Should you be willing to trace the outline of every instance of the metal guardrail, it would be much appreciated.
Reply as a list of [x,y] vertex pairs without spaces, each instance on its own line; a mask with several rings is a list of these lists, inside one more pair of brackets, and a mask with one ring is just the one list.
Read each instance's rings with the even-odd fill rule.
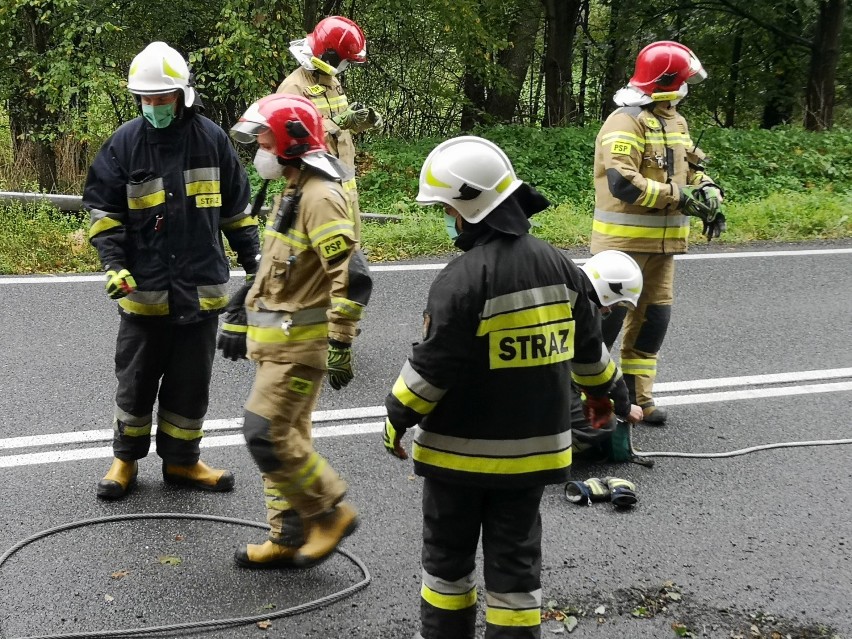
[[[48,203],[61,211],[76,212],[83,210],[82,196],[44,193],[5,192],[0,190],[0,202],[39,203]],[[383,223],[401,221],[401,216],[361,212],[361,220]],[[262,207],[261,212],[265,214],[269,212],[269,207]]]

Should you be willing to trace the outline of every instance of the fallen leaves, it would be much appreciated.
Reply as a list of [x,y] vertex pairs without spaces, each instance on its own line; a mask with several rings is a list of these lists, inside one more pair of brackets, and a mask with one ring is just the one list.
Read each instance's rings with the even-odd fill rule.
[[272,622],[269,620],[263,620],[256,623],[257,627],[263,630],[266,630],[272,627]]
[[159,563],[165,565],[177,566],[181,564],[182,560],[180,557],[172,555],[162,555],[158,557]]
[[121,569],[111,574],[110,577],[115,580],[118,580],[123,578],[129,575],[129,571],[125,569]]

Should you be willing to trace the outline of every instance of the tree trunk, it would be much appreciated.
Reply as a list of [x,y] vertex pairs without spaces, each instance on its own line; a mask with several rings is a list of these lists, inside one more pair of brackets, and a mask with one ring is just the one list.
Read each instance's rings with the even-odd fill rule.
[[806,103],[804,125],[807,130],[816,131],[830,129],[833,124],[833,112],[835,101],[835,78],[840,52],[840,40],[847,0],[825,0],[821,2],[811,55],[806,93]]
[[611,0],[610,7],[610,20],[607,38],[606,60],[603,80],[601,88],[601,101],[600,116],[603,121],[615,110],[616,106],[612,99],[617,90],[625,85],[628,78],[628,58],[626,54],[630,49],[624,45],[626,39],[622,34],[626,20],[627,0]]
[[738,30],[734,37],[730,73],[727,93],[725,103],[725,118],[724,127],[731,128],[735,126],[736,103],[736,97],[738,88],[740,67],[742,52],[743,39],[742,32]]
[[579,13],[582,4],[582,0],[544,0],[546,13],[545,48],[545,115],[542,125],[546,127],[562,126],[568,123],[575,115],[575,104],[573,98],[572,54]]
[[303,23],[303,28],[306,34],[312,32],[314,27],[320,19],[320,0],[304,0]]
[[795,105],[801,91],[796,81],[797,53],[791,50],[787,38],[781,34],[792,33],[802,33],[803,29],[801,12],[797,11],[795,1],[782,2],[783,13],[778,26],[780,31],[773,35],[775,49],[769,58],[770,71],[774,78],[773,86],[767,87],[767,95],[762,118],[761,128],[769,129],[777,125],[791,123]]
[[541,21],[543,7],[540,2],[523,0],[515,18],[509,26],[508,37],[510,46],[498,53],[497,64],[505,70],[509,81],[508,86],[496,87],[489,91],[484,110],[492,120],[503,123],[509,123],[517,111],[520,94],[529,70]]
[[465,98],[465,102],[462,108],[461,117],[460,128],[462,132],[469,132],[478,125],[483,123],[483,115],[485,108],[485,88],[483,83],[479,76],[475,71],[468,69],[465,73],[463,80],[463,93]]

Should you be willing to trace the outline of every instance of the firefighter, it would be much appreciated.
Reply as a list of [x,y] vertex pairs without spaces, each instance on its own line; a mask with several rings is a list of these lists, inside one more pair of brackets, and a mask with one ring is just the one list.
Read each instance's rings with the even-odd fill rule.
[[[616,373],[616,380],[610,392],[614,414],[607,424],[596,429],[584,418],[582,401],[578,393],[574,395],[572,405],[572,451],[575,456],[591,460],[627,461],[632,459],[625,422],[638,423],[643,419],[642,408],[630,402],[627,388],[620,370]],[[585,262],[581,268],[588,281],[587,295],[594,305],[600,309],[602,316],[607,316],[618,306],[625,305],[630,308],[635,308],[643,287],[642,271],[635,260],[621,251],[607,250],[597,254]]]
[[414,348],[386,400],[385,448],[402,460],[409,456],[400,442],[405,431],[418,425],[412,451],[415,473],[424,477],[421,619],[420,638],[473,638],[476,615],[475,555],[481,530],[483,542],[487,638],[539,637],[541,598],[541,522],[539,506],[545,485],[564,482],[571,462],[571,380],[586,392],[588,417],[596,427],[609,421],[611,404],[607,394],[617,370],[602,342],[598,313],[585,293],[585,276],[562,252],[529,234],[529,216],[549,206],[547,199],[516,177],[509,159],[499,147],[483,138],[463,136],[440,143],[427,158],[420,173],[418,203],[443,205],[449,233],[463,254],[449,263],[432,283],[424,315],[423,338]]
[[594,165],[595,206],[591,245],[592,255],[611,248],[627,252],[640,264],[644,278],[644,287],[636,309],[617,308],[604,323],[604,337],[610,348],[624,324],[621,352],[621,365],[633,402],[643,408],[644,423],[657,425],[666,423],[666,410],[655,405],[653,391],[658,355],[669,324],[673,297],[674,255],[686,252],[690,216],[700,217],[708,241],[725,231],[725,218],[722,208],[722,191],[703,170],[705,155],[691,140],[686,120],[677,111],[676,106],[687,94],[688,86],[706,79],[706,72],[691,50],[677,42],[663,41],[648,45],[638,54],[634,73],[627,86],[617,92],[613,99],[619,107],[608,117],[597,136]]
[[265,543],[244,545],[236,551],[235,562],[249,568],[307,567],[327,558],[358,523],[357,512],[344,498],[348,485],[312,446],[311,419],[326,371],[332,388],[341,389],[354,377],[351,345],[372,289],[372,280],[360,244],[360,218],[354,216],[342,183],[352,176],[348,168],[326,150],[321,114],[309,99],[299,96],[272,94],[251,105],[231,131],[237,142],[259,144],[254,163],[261,178],[286,180],[286,188],[266,228],[260,268],[242,308],[232,309],[227,330],[223,328],[222,354],[232,360],[247,356],[257,362],[255,382],[244,411],[244,435],[250,452],[262,473],[270,532]]
[[352,171],[353,177],[343,183],[350,195],[355,213],[359,213],[358,198],[355,180],[355,149],[351,134],[382,127],[384,118],[373,108],[357,103],[350,104],[338,78],[350,64],[360,65],[366,62],[366,40],[360,27],[350,19],[340,16],[329,16],[319,21],[312,32],[302,39],[291,41],[290,50],[300,66],[288,75],[278,88],[278,92],[304,96],[311,100],[322,114],[326,143],[329,152],[337,157]]
[[107,276],[105,289],[110,298],[117,299],[120,317],[114,365],[118,382],[115,405],[112,467],[97,486],[97,497],[116,500],[126,495],[137,478],[138,461],[149,453],[154,402],[158,399],[156,452],[163,460],[164,481],[212,491],[231,491],[235,480],[229,471],[210,468],[199,460],[199,446],[207,406],[219,315],[228,302],[229,263],[221,236],[223,232],[248,276],[256,271],[259,244],[256,219],[250,216],[248,178],[225,131],[199,113],[203,108],[184,58],[164,42],[153,42],[134,58],[129,68],[128,87],[142,114],[121,126],[102,146],[89,169],[82,201],[90,216],[89,240],[98,252]]

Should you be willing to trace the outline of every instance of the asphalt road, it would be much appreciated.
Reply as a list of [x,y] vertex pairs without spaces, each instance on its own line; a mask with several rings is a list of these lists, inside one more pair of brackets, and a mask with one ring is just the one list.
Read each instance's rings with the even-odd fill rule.
[[[852,637],[852,446],[782,448],[723,459],[658,458],[653,470],[631,464],[575,467],[575,479],[614,474],[637,482],[638,505],[623,513],[604,502],[583,508],[564,501],[561,485],[548,488],[544,497],[543,598],[554,610],[573,612],[579,621],[573,638],[674,637],[677,623],[698,637]],[[726,452],[766,443],[852,437],[852,243],[761,247],[756,255],[698,247],[677,264],[676,306],[659,369],[660,402],[669,404],[670,422],[665,428],[637,427],[634,442],[644,451]],[[238,481],[233,494],[212,495],[163,486],[155,454],[140,462],[140,486],[121,503],[99,503],[93,489],[108,467],[114,382],[112,361],[118,318],[98,278],[0,278],[0,553],[41,530],[91,518],[136,513],[196,513],[263,522],[265,517],[259,477],[236,426],[252,382],[252,364],[216,360],[204,457],[208,463],[232,469]],[[0,637],[63,635],[271,614],[332,594],[362,580],[360,569],[341,556],[303,572],[253,572],[235,568],[231,557],[238,544],[264,538],[262,530],[211,521],[147,520],[91,525],[58,533],[25,546],[0,567]],[[247,637],[408,639],[418,627],[420,574],[420,484],[409,465],[385,454],[378,432],[382,402],[420,331],[422,306],[437,267],[402,270],[374,264],[375,290],[356,350],[356,380],[341,392],[324,389],[316,424],[318,449],[350,483],[350,498],[362,513],[362,526],[344,545],[367,564],[373,582],[350,598],[304,614],[274,620],[266,630],[254,625],[181,634],[225,639]],[[542,636],[556,635],[564,624],[549,619]]]

